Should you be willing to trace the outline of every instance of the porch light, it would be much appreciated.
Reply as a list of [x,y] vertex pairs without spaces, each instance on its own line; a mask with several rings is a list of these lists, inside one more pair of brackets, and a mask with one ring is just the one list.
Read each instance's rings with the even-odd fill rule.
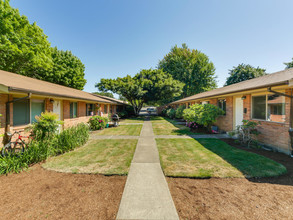
[[244,100],[246,99],[246,96],[242,96],[241,99]]

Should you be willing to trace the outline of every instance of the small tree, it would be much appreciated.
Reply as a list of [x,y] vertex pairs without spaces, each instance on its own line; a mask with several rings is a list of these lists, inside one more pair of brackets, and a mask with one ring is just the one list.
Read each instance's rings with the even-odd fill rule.
[[196,123],[208,128],[209,131],[211,126],[211,125],[216,122],[216,120],[219,116],[224,114],[225,112],[221,109],[211,104],[207,104],[203,105],[199,104],[195,104],[191,106],[190,107],[190,108],[184,110],[183,112],[183,116],[186,121],[191,122],[196,122]]
[[253,140],[261,133],[257,130],[257,126],[261,124],[260,122],[256,122],[247,120],[242,120],[243,124],[239,126],[237,126],[237,133],[239,136],[239,140],[240,142],[248,147],[250,147]]

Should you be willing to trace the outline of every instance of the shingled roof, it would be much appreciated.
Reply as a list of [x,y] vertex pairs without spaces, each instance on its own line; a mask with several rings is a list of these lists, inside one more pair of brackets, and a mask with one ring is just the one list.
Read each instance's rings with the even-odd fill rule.
[[128,104],[120,100],[106,96],[104,96],[92,93],[93,95],[101,98],[115,102],[117,103],[115,104],[126,105]]
[[290,68],[285,70],[270,74],[260,77],[248,80],[238,83],[223,87],[209,91],[201,93],[181,99],[171,103],[169,104],[173,104],[191,101],[199,99],[207,98],[215,96],[230,94],[232,93],[244,91],[256,89],[268,87],[288,84],[289,80],[293,80],[293,68]]
[[8,92],[22,92],[36,94],[49,96],[53,96],[65,98],[79,99],[83,100],[94,101],[104,103],[114,103],[112,101],[95,96],[90,93],[79,90],[64,86],[48,82],[32,78],[9,72],[0,70],[0,85],[4,86],[8,88]]

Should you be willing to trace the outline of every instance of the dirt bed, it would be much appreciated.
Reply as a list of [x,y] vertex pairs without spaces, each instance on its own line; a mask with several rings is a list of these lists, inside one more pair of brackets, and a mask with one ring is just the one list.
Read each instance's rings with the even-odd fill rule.
[[39,165],[34,165],[29,171],[25,171],[19,174],[13,174],[6,176],[0,176],[1,206],[1,210],[0,219],[115,219],[119,206],[126,180],[126,176],[110,176],[79,174],[68,174],[45,170]]
[[248,149],[240,147],[232,140],[228,139],[223,139],[229,144],[238,148],[263,155],[276,161],[286,166],[288,173],[279,177],[250,179],[239,178],[219,179],[218,178],[204,179],[172,178],[167,178],[168,184],[179,215],[181,219],[270,219],[293,219],[293,159],[288,156],[281,153],[271,152],[263,150],[252,149]]

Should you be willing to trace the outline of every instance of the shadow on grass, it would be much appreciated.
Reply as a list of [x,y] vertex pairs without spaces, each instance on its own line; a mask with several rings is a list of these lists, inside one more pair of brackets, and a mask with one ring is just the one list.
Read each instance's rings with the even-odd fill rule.
[[259,149],[249,148],[243,147],[236,143],[234,139],[226,138],[222,139],[220,139],[235,148],[243,150],[249,152],[264,156],[279,163],[283,165],[287,168],[287,173],[284,174],[280,176],[274,177],[253,178],[249,178],[248,180],[252,182],[259,183],[268,183],[273,184],[288,185],[293,186],[293,160],[290,156],[280,152],[268,151],[269,150]]
[[252,180],[253,177],[274,177],[279,176],[286,173],[287,171],[286,167],[281,164],[274,161],[264,156],[249,152],[233,147],[221,140],[208,138],[204,138],[202,139],[196,139],[200,144],[210,151],[216,154],[222,158],[227,162],[244,174],[247,179]]

